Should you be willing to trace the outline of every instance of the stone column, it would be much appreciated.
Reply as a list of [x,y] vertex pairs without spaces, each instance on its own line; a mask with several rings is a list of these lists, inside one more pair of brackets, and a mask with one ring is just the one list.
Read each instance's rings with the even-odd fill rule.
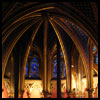
[[23,91],[19,91],[19,98],[23,98],[24,89]]
[[[72,70],[71,65],[70,63],[69,70],[69,78],[70,82],[69,80],[70,84],[70,88],[69,91],[67,91],[68,98],[71,98],[71,94],[72,90],[71,92],[72,88]],[[66,75],[66,77],[67,77],[67,76]]]
[[[79,86],[78,79],[78,66],[77,61],[78,63],[78,59],[76,59],[76,92],[78,89],[78,84]],[[77,54],[76,57],[78,57]]]
[[14,49],[14,54],[13,52],[14,56],[14,98],[18,98],[18,91],[19,83],[18,85],[19,81],[19,51],[20,47],[19,44],[17,44]]
[[60,45],[58,39],[57,40],[57,98],[61,98],[61,77],[60,64]]
[[71,58],[70,67],[70,91],[72,91],[72,73],[74,69],[72,66],[74,64],[73,61],[73,56],[71,54]]
[[88,97],[91,98],[92,98],[93,86],[93,44],[91,40],[89,40],[89,76],[90,76],[89,80],[90,84],[88,85],[90,85],[88,91]]
[[10,89],[10,96],[13,97],[14,87],[14,63],[13,52],[11,55],[11,77],[10,82],[11,80]]
[[[72,72],[71,65],[70,63],[69,70],[69,76],[70,82],[69,80],[70,84],[70,88],[68,92],[67,90],[68,98],[72,97],[71,96],[71,92],[72,80]],[[67,76],[66,75],[66,77],[67,77]]]
[[44,51],[43,49],[43,54],[44,68],[44,75],[43,88],[44,92],[43,90],[44,94],[44,98],[47,98],[47,88],[48,90],[47,85],[48,87],[47,82],[47,36],[48,26],[48,22],[49,21],[45,20],[44,25],[44,34],[43,43],[43,47]]
[[82,62],[80,57],[79,56],[78,67],[78,88],[80,92],[82,88],[82,86],[81,88],[82,82]]

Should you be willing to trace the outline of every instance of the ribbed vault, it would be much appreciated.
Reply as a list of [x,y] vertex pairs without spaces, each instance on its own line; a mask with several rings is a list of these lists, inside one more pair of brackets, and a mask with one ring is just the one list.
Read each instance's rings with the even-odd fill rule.
[[[18,42],[20,42],[21,39],[23,39],[23,44],[25,40],[26,41],[28,41],[25,44],[25,49],[23,53],[22,68],[24,74],[22,74],[21,81],[22,86],[21,87],[23,91],[24,86],[23,88],[25,73],[25,69],[28,57],[33,44],[38,44],[38,47],[40,47],[40,51],[39,50],[39,48],[37,48],[40,53],[41,58],[42,60],[42,56],[41,53],[43,52],[43,48],[42,44],[43,38],[41,38],[43,33],[44,28],[45,30],[44,24],[47,20],[48,24],[48,27],[47,27],[49,31],[48,32],[48,50],[52,48],[52,44],[54,44],[56,40],[55,38],[58,38],[62,51],[64,55],[64,59],[66,68],[66,74],[67,78],[66,78],[68,86],[67,88],[69,92],[70,90],[70,80],[69,82],[70,74],[69,72],[70,68],[70,59],[68,54],[69,50],[67,49],[68,47],[66,44],[66,37],[70,38],[70,40],[69,41],[74,43],[80,55],[83,62],[86,74],[87,80],[87,86],[89,89],[90,85],[90,78],[89,71],[90,67],[89,67],[88,48],[88,42],[86,42],[85,47],[83,41],[82,42],[81,38],[83,35],[88,38],[84,38],[84,40],[88,39],[89,40],[91,39],[92,41],[96,46],[98,49],[98,33],[97,26],[86,16],[79,10],[73,7],[72,7],[70,3],[43,3],[34,2],[30,3],[15,3],[16,4],[12,7],[10,9],[2,20],[3,25],[2,28],[2,81],[3,83],[4,75],[4,74],[8,60],[13,50]],[[78,34],[75,30],[73,27],[77,27],[82,31]],[[17,9],[18,4],[22,5],[18,8]],[[16,17],[15,15],[16,13]]]

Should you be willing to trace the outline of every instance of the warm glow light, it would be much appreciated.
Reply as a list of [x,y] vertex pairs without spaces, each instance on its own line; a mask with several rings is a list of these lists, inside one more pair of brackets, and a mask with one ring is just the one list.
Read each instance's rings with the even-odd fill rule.
[[73,74],[72,76],[72,89],[76,88],[76,85],[75,80]]
[[35,88],[31,91],[30,96],[30,98],[41,98],[41,95],[39,89]]
[[82,81],[82,93],[85,89],[86,87],[87,89],[87,82],[86,78],[83,78]]
[[71,65],[72,69],[74,66],[75,65]]
[[[86,78],[83,78],[82,81],[82,91],[86,90],[84,89],[87,88],[87,83],[86,85],[87,81]],[[93,88],[96,88],[98,83],[98,77],[93,77]]]
[[2,87],[3,91],[2,94],[2,98],[8,98],[8,95],[7,90],[4,83],[3,83]]
[[30,98],[41,98],[42,89],[41,85],[37,82],[33,84],[30,89]]
[[81,76],[79,72],[79,78],[77,84],[78,90],[81,91]]
[[98,85],[98,77],[94,77],[93,80],[93,88],[96,88]]

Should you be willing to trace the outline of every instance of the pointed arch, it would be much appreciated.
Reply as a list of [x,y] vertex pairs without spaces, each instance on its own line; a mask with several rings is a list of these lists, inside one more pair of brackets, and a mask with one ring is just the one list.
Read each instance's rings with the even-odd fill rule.
[[89,64],[88,60],[86,56],[86,54],[77,36],[68,28],[66,27],[68,27],[66,23],[63,21],[63,22],[59,20],[52,18],[51,20],[53,21],[61,27],[69,36],[75,44],[77,48],[77,49],[79,52],[84,65],[87,78],[88,81],[86,82],[88,83],[87,86],[88,88],[90,83],[89,80],[89,74],[88,76],[89,70]]

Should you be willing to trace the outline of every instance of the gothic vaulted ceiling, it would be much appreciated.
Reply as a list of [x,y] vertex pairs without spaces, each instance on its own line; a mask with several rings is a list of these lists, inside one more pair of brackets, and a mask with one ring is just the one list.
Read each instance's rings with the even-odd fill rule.
[[[60,3],[52,2],[28,2],[22,1],[24,2],[2,2],[2,43],[3,47],[2,50],[3,50],[2,54],[4,62],[6,62],[4,53],[5,55],[6,50],[8,49],[9,52],[13,50],[14,46],[18,41],[21,42],[21,43],[24,48],[30,38],[33,31],[37,26],[39,26],[38,22],[42,22],[41,23],[40,27],[37,33],[33,42],[33,44],[36,44],[40,49],[42,53],[43,51],[43,34],[44,24],[45,20],[48,20],[48,35],[47,33],[48,39],[47,37],[48,43],[48,51],[56,41],[56,35],[55,30],[56,26],[58,30],[59,31],[61,36],[65,42],[64,43],[67,52],[70,60],[70,56],[68,52],[70,52],[71,48],[75,41],[77,46],[78,46],[77,43],[80,43],[80,48],[86,53],[84,53],[88,60],[88,49],[86,45],[87,43],[88,45],[88,40],[90,37],[98,48],[98,2],[58,2]],[[12,47],[10,49],[9,45],[9,43]],[[33,25],[30,24],[34,23],[33,24]],[[7,60],[9,57],[8,55],[8,57]],[[26,28],[26,32],[25,30]],[[18,35],[18,39],[17,37]]]

